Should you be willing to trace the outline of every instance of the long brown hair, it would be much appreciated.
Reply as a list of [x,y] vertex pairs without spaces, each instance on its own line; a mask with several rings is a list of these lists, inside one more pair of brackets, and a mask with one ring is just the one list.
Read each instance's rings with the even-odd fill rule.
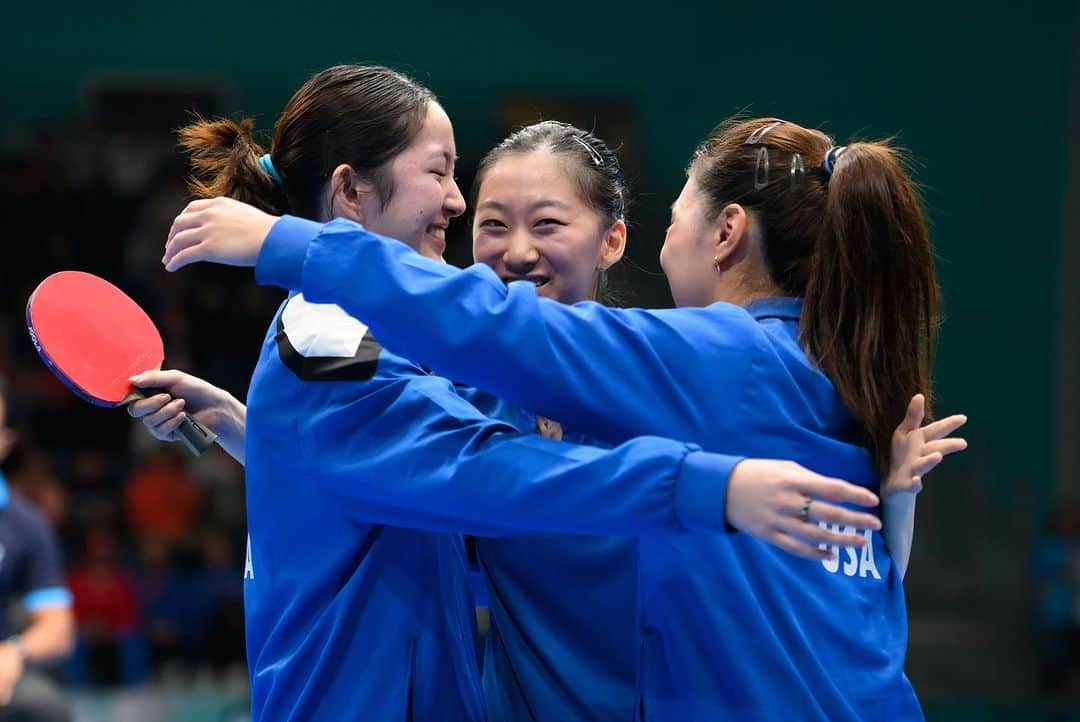
[[930,396],[933,344],[938,322],[938,294],[930,242],[916,186],[904,168],[901,154],[887,142],[854,142],[839,150],[824,133],[774,118],[733,119],[718,125],[698,148],[688,172],[708,198],[713,215],[732,202],[743,205],[758,222],[767,270],[774,285],[784,294],[804,298],[799,337],[808,355],[831,381],[860,427],[881,473],[888,469],[891,435],[915,392]]
[[[393,191],[388,164],[410,143],[423,124],[428,103],[436,98],[429,90],[399,72],[380,66],[340,65],[318,72],[296,91],[279,116],[268,151],[254,140],[252,119],[236,122],[226,119],[201,119],[179,130],[180,145],[189,153],[193,173],[189,183],[192,193],[200,197],[227,195],[275,214],[289,213],[315,220],[320,219],[323,190],[334,169],[344,162],[375,186],[384,203]],[[260,157],[267,151],[280,183],[260,163]]]

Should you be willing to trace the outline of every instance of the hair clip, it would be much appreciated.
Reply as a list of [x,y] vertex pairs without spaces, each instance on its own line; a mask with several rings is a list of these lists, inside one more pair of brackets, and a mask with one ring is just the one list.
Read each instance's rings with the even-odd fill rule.
[[792,156],[790,168],[790,184],[793,189],[805,170],[804,163],[800,153],[795,152]]
[[588,143],[578,135],[572,135],[573,140],[582,145],[589,153],[595,165],[599,167],[603,165],[603,160],[599,153]]
[[754,131],[744,143],[744,145],[755,145],[761,143],[765,134],[774,128],[784,123],[782,120],[777,120],[766,124]]
[[829,148],[824,157],[822,167],[826,174],[830,176],[832,175],[836,162],[842,153],[846,150],[846,146],[834,146]]
[[755,169],[754,184],[756,190],[760,190],[767,186],[769,181],[769,161],[768,150],[766,146],[762,145],[758,153]]

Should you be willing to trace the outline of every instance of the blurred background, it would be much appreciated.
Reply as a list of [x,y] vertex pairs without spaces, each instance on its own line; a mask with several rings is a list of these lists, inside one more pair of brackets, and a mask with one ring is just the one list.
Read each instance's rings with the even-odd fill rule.
[[[170,276],[159,264],[165,231],[185,202],[185,169],[173,132],[191,113],[255,116],[267,135],[287,98],[313,72],[339,62],[377,62],[405,71],[436,91],[455,124],[463,190],[480,156],[514,127],[546,117],[590,127],[619,151],[632,183],[630,256],[617,277],[623,297],[645,307],[671,304],[657,261],[669,204],[678,193],[692,148],[716,122],[737,111],[779,116],[824,129],[838,139],[895,136],[914,156],[932,226],[945,313],[936,367],[937,409],[968,414],[969,451],[934,471],[920,500],[912,565],[906,580],[910,618],[909,674],[931,720],[1080,720],[1080,19],[1076,3],[916,0],[905,3],[710,2],[464,3],[253,2],[161,4],[119,0],[106,4],[6,0],[0,10],[0,233],[0,375],[7,378],[17,445],[2,466],[11,486],[39,506],[62,540],[81,638],[73,659],[53,672],[66,683],[80,720],[242,720],[247,713],[241,601],[244,536],[242,469],[220,452],[192,461],[181,448],[157,444],[123,413],[83,405],[45,370],[27,340],[24,305],[33,286],[53,270],[79,269],[101,274],[131,293],[153,316],[166,336],[167,364],[203,376],[243,398],[266,325],[283,293],[254,286],[250,273],[206,265]],[[451,228],[450,261],[471,263],[468,224],[460,219]]]

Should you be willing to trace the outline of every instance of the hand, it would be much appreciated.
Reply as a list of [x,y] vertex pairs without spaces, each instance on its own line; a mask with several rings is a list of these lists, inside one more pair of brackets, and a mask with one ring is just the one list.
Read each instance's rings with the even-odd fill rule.
[[9,642],[2,642],[0,646],[0,706],[5,706],[10,702],[15,686],[21,677],[23,672],[24,662],[23,657],[15,645]]
[[201,379],[176,370],[162,371],[148,371],[131,378],[131,382],[137,387],[161,390],[165,391],[134,402],[128,405],[127,410],[132,417],[140,419],[155,438],[166,441],[175,440],[174,432],[189,413],[201,424],[220,436],[230,433],[233,417],[232,410],[239,402],[227,392]]
[[536,416],[536,424],[538,433],[543,437],[561,442],[563,435],[563,429],[559,423],[542,416]]
[[237,266],[254,266],[265,239],[278,217],[267,214],[252,206],[227,197],[193,200],[175,219],[169,232],[162,261],[167,271],[174,271],[194,262],[207,262]]
[[886,501],[898,494],[918,494],[922,487],[922,478],[940,463],[945,456],[966,449],[968,443],[962,438],[946,438],[965,424],[968,418],[963,415],[954,415],[921,427],[925,414],[925,397],[918,393],[911,400],[904,419],[894,432],[891,444],[891,465],[889,474],[882,486],[881,495]]
[[747,459],[736,465],[729,480],[726,505],[728,524],[798,556],[819,560],[834,558],[832,550],[819,548],[819,544],[841,547],[863,547],[867,540],[861,533],[849,534],[834,532],[817,524],[822,522],[855,528],[877,530],[881,528],[881,521],[873,514],[853,511],[827,502],[842,502],[870,508],[878,506],[879,498],[866,488],[817,474],[793,462]]

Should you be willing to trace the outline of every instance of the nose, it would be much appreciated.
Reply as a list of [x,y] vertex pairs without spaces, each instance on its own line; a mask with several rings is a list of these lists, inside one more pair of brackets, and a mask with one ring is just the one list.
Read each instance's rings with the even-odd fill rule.
[[457,184],[456,180],[451,180],[450,188],[444,200],[444,209],[448,217],[452,218],[462,215],[466,209],[466,202]]
[[521,230],[517,230],[509,234],[508,243],[503,255],[503,261],[508,271],[515,274],[523,274],[529,272],[538,263],[540,256],[533,244],[531,237],[528,233]]

